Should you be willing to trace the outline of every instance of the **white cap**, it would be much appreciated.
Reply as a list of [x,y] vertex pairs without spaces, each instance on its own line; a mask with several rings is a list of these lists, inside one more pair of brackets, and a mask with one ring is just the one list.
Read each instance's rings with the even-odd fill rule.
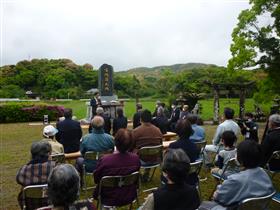
[[47,125],[49,126],[45,126],[43,130],[43,135],[48,138],[51,136],[55,136],[55,135],[58,131],[56,128],[51,125]]

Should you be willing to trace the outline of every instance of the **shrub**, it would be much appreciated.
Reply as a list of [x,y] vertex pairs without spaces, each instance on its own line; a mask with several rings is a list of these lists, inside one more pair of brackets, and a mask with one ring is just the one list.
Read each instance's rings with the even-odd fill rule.
[[6,103],[8,104],[1,104],[0,107],[0,123],[17,122],[43,121],[43,115],[48,115],[50,121],[51,120],[56,120],[60,117],[63,116],[64,108],[63,106],[55,106],[44,104],[35,104],[37,105],[29,104],[20,104],[10,103],[12,104]]

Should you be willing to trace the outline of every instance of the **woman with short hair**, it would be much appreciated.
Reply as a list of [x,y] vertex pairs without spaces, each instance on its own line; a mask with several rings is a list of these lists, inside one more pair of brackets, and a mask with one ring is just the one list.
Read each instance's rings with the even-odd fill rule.
[[[139,171],[140,167],[140,159],[136,154],[128,152],[132,145],[132,140],[131,131],[124,129],[119,129],[115,136],[115,143],[117,151],[112,154],[103,156],[98,162],[96,168],[94,172],[94,181],[99,185],[99,183],[104,176],[123,176],[128,175],[134,172]],[[124,187],[120,188],[107,188],[102,191],[102,204],[110,206],[121,206],[128,203],[132,201],[136,198],[136,186],[134,185]],[[99,195],[98,190],[99,187],[98,185],[94,193],[94,198],[97,199]]]
[[79,210],[93,210],[95,209],[92,203],[88,201],[76,201],[79,197],[80,183],[80,179],[79,175],[73,165],[67,164],[60,164],[53,169],[48,179],[48,196],[50,201],[52,205],[38,209],[41,210]]
[[[168,147],[172,149],[176,149],[180,148],[181,149],[186,153],[190,160],[190,162],[194,162],[198,159],[199,155],[199,151],[197,147],[189,138],[193,133],[193,131],[190,122],[186,119],[182,119],[178,121],[176,127],[175,126],[175,131],[179,137],[179,139],[175,142],[171,143]],[[193,173],[185,179],[188,184],[195,185],[196,185],[198,181],[198,178],[196,174],[194,173]]]
[[156,191],[149,195],[146,201],[140,209],[143,210],[170,210],[174,209],[183,210],[193,210],[197,209],[200,203],[199,196],[197,191],[195,187],[190,185],[186,184],[185,179],[190,169],[190,161],[188,157],[182,149],[168,149],[164,156],[162,166],[163,175],[167,180],[167,184],[160,187]]

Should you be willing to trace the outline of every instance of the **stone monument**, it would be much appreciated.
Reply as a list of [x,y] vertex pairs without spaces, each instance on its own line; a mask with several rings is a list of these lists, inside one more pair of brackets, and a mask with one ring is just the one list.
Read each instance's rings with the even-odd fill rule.
[[98,87],[102,103],[103,105],[103,102],[106,103],[117,101],[118,99],[116,95],[113,95],[113,68],[112,66],[107,64],[103,64],[99,69],[98,76]]
[[[119,107],[123,107],[124,105],[123,101],[118,101],[118,99],[117,95],[114,95],[113,90],[113,68],[112,66],[107,64],[103,64],[99,69],[98,76],[98,90],[100,94],[101,103],[105,113],[109,115],[112,119],[116,117],[116,109]],[[89,124],[91,117],[92,119],[92,113],[91,111],[92,107],[90,106],[90,102],[86,102],[87,108],[87,114],[86,118],[82,121],[86,123],[84,124]]]

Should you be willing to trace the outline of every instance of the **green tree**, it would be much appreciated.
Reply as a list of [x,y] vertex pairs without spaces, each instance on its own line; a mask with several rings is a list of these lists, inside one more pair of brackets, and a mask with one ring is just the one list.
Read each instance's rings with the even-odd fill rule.
[[280,0],[250,0],[251,8],[242,11],[238,18],[239,21],[237,25],[234,29],[232,35],[233,42],[230,49],[233,57],[228,61],[228,68],[231,70],[238,70],[250,67],[261,67],[268,73],[268,77],[271,82],[269,86],[276,93],[280,93],[280,76],[279,72],[280,60]]

